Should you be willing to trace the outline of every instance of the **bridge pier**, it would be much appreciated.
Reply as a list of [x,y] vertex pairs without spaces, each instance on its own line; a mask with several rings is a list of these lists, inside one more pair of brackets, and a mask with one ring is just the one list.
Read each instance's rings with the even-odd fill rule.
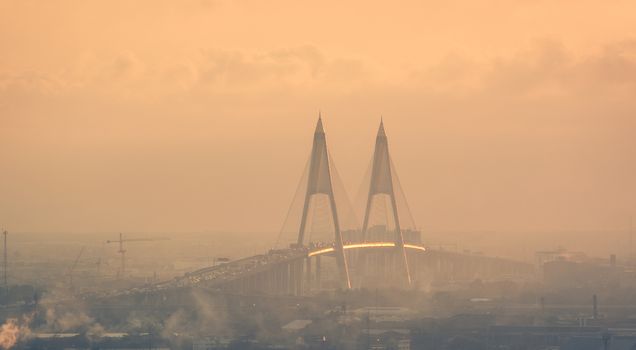
[[289,266],[289,294],[292,295],[296,295],[296,289],[298,281],[298,279],[297,266],[295,262],[291,262],[287,265]]
[[271,272],[269,271],[265,271],[261,274],[262,276],[262,285],[264,293],[265,294],[271,294],[272,292],[271,281],[272,283]]
[[275,266],[272,270],[273,283],[274,281],[273,290],[273,294],[283,294],[284,289],[283,282],[284,284],[283,273],[283,268],[282,264]]
[[275,268],[276,282],[276,294],[284,294],[284,291],[286,287],[284,284],[285,283],[284,276],[283,265],[281,264]]
[[305,272],[304,259],[301,259],[296,262],[298,275],[297,290],[297,295],[301,296],[302,295],[304,294],[304,287],[303,289],[305,282]]
[[281,270],[282,271],[283,285],[283,294],[287,295],[289,294],[290,286],[290,267],[288,263],[284,263]]
[[305,276],[305,293],[308,294],[311,292],[312,286],[312,270],[311,257],[307,257],[305,260],[305,265],[306,269]]
[[321,258],[320,256],[316,256],[316,269],[315,273],[316,287],[318,290],[321,290],[321,282],[322,284],[321,277],[322,272],[321,265]]
[[409,270],[411,274],[412,282],[413,283],[417,283],[418,280],[419,282],[419,262],[418,255],[411,252],[407,252],[407,260],[409,264]]
[[302,295],[302,282],[303,278],[302,274],[303,270],[303,260],[298,260],[290,263],[292,284],[291,282],[291,294],[297,296]]
[[277,292],[278,280],[277,282],[276,268],[273,268],[268,271],[268,285],[269,293],[272,294],[276,294]]

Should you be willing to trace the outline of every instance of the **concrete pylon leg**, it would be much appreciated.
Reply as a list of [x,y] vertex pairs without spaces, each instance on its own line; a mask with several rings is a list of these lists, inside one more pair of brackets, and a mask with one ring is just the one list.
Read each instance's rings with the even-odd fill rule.
[[310,204],[312,197],[317,194],[324,194],[328,196],[330,205],[332,219],[334,227],[334,247],[340,278],[342,288],[347,289],[351,288],[351,285],[347,263],[343,246],[343,242],[336,203],[333,190],[331,172],[325,134],[320,116],[315,131],[309,169],[309,173],[306,192],[300,226],[298,236],[297,244],[301,246],[305,244],[305,234]]
[[381,121],[376,140],[375,149],[373,159],[371,178],[366,207],[363,221],[362,234],[362,239],[367,241],[368,228],[371,210],[372,202],[376,195],[384,194],[389,196],[391,204],[395,230],[395,246],[400,257],[405,284],[410,287],[411,281],[411,277],[404,241],[403,235],[400,224],[393,183],[393,177],[387,139],[383,124]]

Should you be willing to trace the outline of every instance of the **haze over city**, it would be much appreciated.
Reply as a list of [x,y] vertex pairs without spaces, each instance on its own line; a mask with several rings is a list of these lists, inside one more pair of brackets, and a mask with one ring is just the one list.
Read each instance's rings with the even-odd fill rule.
[[[266,294],[285,294],[278,289],[241,277],[241,285],[216,282],[226,272],[202,273],[203,269],[264,254],[262,265],[289,264],[288,284],[295,278],[296,261],[307,261],[310,280],[313,254],[335,256],[329,282],[299,286],[291,293],[298,298],[318,292],[385,288],[362,277],[371,267],[354,251],[370,241],[364,219],[372,214],[373,174],[392,173],[390,192],[377,178],[378,193],[398,198],[401,224],[388,209],[378,244],[402,249],[398,258],[383,255],[409,283],[399,282],[403,291],[426,291],[418,295],[426,305],[407,305],[418,314],[458,283],[495,283],[513,280],[523,292],[542,298],[558,279],[543,265],[553,261],[624,268],[625,276],[615,278],[631,289],[636,216],[636,3],[632,1],[401,1],[397,2],[254,0],[130,1],[0,1],[0,229],[9,233],[7,276],[3,318],[28,313],[10,309],[22,302],[34,305],[32,329],[78,331],[72,327],[53,327],[38,318],[36,295],[66,295],[50,305],[71,296],[97,304],[141,287],[145,295],[154,295],[164,279],[189,288],[210,277],[216,289],[253,297],[254,288]],[[346,192],[356,215],[336,217],[326,209],[337,202],[342,211]],[[124,324],[102,318],[82,309],[107,329],[128,332]],[[446,262],[481,266],[448,275],[441,266]],[[423,266],[433,255],[439,270],[428,275],[408,265]],[[327,171],[334,188],[318,181],[312,194],[312,175]],[[381,159],[377,151],[385,131],[391,155]],[[328,230],[309,219],[309,213],[326,215]],[[322,230],[324,240],[311,235],[303,242],[305,222],[309,230]],[[10,297],[10,284],[34,289]],[[633,305],[617,291],[611,296],[617,305]],[[326,194],[330,203],[314,204],[308,197]],[[55,285],[70,278],[70,290],[60,293]],[[443,307],[446,317],[467,311]],[[466,261],[437,251],[466,254]],[[497,258],[498,274],[486,267]],[[406,249],[428,251],[423,258]],[[399,295],[387,294],[386,300],[400,300]],[[170,340],[172,348],[184,343]]]

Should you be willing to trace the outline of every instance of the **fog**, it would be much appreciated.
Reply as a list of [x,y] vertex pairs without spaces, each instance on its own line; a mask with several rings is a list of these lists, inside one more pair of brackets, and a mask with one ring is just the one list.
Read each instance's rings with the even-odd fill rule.
[[[178,348],[192,348],[194,339],[211,335],[265,340],[278,345],[282,327],[290,320],[309,318],[317,325],[344,325],[363,335],[364,312],[368,323],[374,287],[386,306],[411,308],[419,319],[412,340],[427,339],[423,318],[433,317],[437,332],[448,325],[439,319],[475,311],[498,314],[508,302],[534,326],[586,323],[583,313],[592,293],[617,309],[608,311],[602,327],[623,327],[635,288],[633,231],[636,220],[636,3],[629,1],[480,1],[322,2],[227,0],[70,2],[39,2],[0,0],[0,229],[8,231],[8,281],[0,296],[3,301],[0,348],[37,340],[41,332],[77,332],[88,343],[112,331],[137,332],[142,342],[153,339]],[[401,249],[407,276],[412,261],[416,283],[400,289],[392,282],[401,266],[388,254],[378,253],[374,266],[395,268],[384,275],[357,277],[367,253],[358,254],[354,232],[360,232],[369,186],[369,171],[380,120],[387,134],[403,231],[411,235],[408,257],[401,237],[384,243]],[[302,211],[314,130],[321,115],[339,211],[351,204],[351,217],[339,217],[347,247],[308,234],[309,245],[295,246]],[[323,281],[309,262],[327,248],[338,254],[338,260],[325,257]],[[343,292],[336,271],[351,264],[354,288]],[[556,305],[576,303],[575,310],[545,312],[544,297]],[[284,344],[308,345],[312,336],[293,334]],[[328,190],[319,209],[328,214]],[[397,227],[388,223],[380,228],[385,234]],[[446,345],[461,342],[453,332]],[[121,235],[130,242],[109,244]],[[348,316],[346,304],[360,309]],[[492,325],[518,324],[499,320]]]
[[[282,2],[266,7],[254,2],[194,2],[181,6],[155,2],[39,5],[10,1],[2,3],[0,76],[1,146],[0,223],[15,232],[161,232],[184,231],[274,232],[279,229],[310,150],[310,138],[318,112],[322,109],[331,152],[351,197],[357,191],[370,158],[379,117],[384,116],[393,156],[417,224],[425,231],[494,231],[524,237],[524,232],[627,230],[634,212],[635,140],[636,49],[629,2],[571,7],[546,2],[472,5],[407,3],[397,7],[369,5],[355,17],[353,4],[329,12],[330,5],[306,8]],[[561,21],[550,13],[569,9],[569,21]],[[468,7],[479,15],[468,18],[457,9]],[[527,25],[540,19],[544,26]]]

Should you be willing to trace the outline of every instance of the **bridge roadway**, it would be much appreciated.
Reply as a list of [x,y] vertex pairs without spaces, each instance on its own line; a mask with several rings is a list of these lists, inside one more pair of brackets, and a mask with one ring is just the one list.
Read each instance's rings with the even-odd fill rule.
[[[93,297],[106,298],[129,295],[150,294],[183,288],[203,286],[209,289],[230,290],[242,293],[286,294],[301,295],[312,289],[320,286],[320,256],[333,255],[335,249],[333,244],[312,244],[308,247],[294,247],[285,249],[271,250],[267,253],[248,257],[222,264],[193,271],[169,280],[145,286],[122,290],[115,290],[92,295]],[[424,246],[416,244],[405,244],[410,260],[416,261],[420,270],[434,271],[439,276],[450,279],[466,279],[478,277],[508,276],[532,273],[532,265],[504,259],[434,250],[429,250]],[[395,242],[367,242],[365,243],[348,243],[343,246],[345,251],[389,249],[395,247]]]
[[[309,258],[333,254],[335,247],[331,244],[312,244],[308,247],[301,247],[282,249],[272,249],[266,254],[261,254],[244,258],[226,263],[193,271],[166,281],[159,282],[151,285],[121,290],[116,290],[100,293],[99,297],[114,297],[120,295],[127,295],[158,292],[176,288],[193,287],[203,283],[209,288],[219,287],[225,284],[267,271],[276,265],[286,265],[292,262],[299,261]],[[396,247],[394,242],[370,242],[368,243],[352,243],[343,245],[345,250],[360,249],[375,249]],[[405,248],[423,252],[427,249],[421,245],[405,244]]]
[[[267,254],[254,256],[238,260],[218,266],[205,268],[188,273],[182,278],[178,280],[177,287],[192,286],[205,281],[213,282],[210,285],[217,283],[224,283],[238,278],[242,278],[252,274],[256,274],[269,269],[272,265],[283,264],[323,255],[328,255],[334,252],[335,248],[332,244],[326,245],[327,244],[317,245],[313,244],[307,248],[292,248],[281,250],[272,250]],[[343,247],[345,251],[356,249],[367,249],[390,248],[396,247],[394,242],[369,242],[367,243],[355,243],[345,244]],[[427,249],[421,245],[405,244],[405,248],[423,252]]]

